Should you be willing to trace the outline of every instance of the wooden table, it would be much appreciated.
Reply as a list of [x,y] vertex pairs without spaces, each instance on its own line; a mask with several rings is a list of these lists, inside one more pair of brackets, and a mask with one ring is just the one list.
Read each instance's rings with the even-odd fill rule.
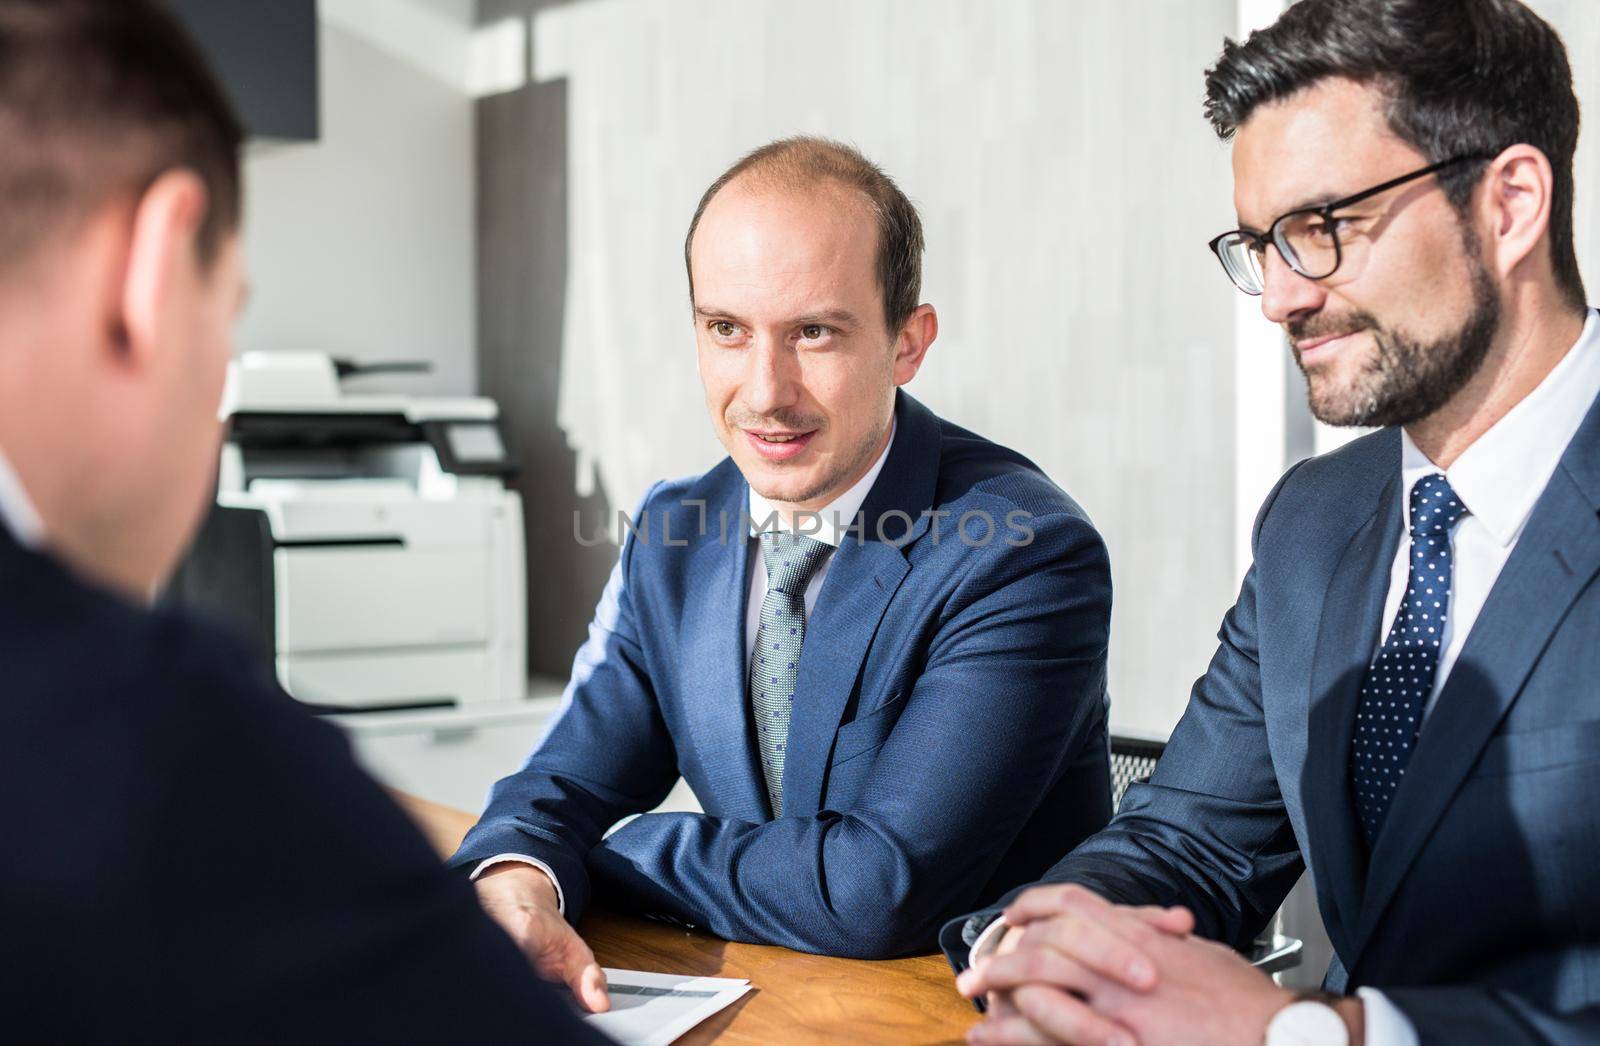
[[[881,961],[848,960],[804,954],[779,947],[727,942],[700,931],[691,931],[600,910],[590,910],[577,927],[603,966],[644,971],[748,979],[753,991],[682,1038],[678,1043],[818,1043],[921,1044],[958,1042],[978,1017],[972,1007],[955,993],[949,967],[940,955]],[[420,825],[440,854],[450,854],[476,818],[461,811],[397,793],[396,798]]]

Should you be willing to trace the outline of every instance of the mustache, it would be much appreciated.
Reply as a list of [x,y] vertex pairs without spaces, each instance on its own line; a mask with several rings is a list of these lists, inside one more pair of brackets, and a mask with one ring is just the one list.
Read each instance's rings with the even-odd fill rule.
[[809,431],[822,428],[823,420],[820,416],[810,415],[796,411],[781,411],[775,414],[765,416],[751,412],[744,412],[732,407],[725,415],[725,419],[731,427],[747,430],[766,431],[774,430],[799,431]]
[[1331,315],[1319,314],[1284,325],[1284,330],[1293,343],[1318,338],[1347,336],[1363,330],[1376,329],[1379,325],[1375,317],[1365,311],[1342,315]]

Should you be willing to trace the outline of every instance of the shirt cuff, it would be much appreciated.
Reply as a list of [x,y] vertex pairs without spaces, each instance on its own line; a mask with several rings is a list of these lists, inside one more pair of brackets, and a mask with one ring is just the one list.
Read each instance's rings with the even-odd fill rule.
[[509,853],[496,856],[482,861],[471,874],[470,881],[475,881],[485,873],[493,865],[514,862],[530,865],[543,872],[550,880],[555,890],[558,906],[558,913],[565,917],[564,894],[559,880],[552,869],[544,862],[526,855]]
[[992,955],[998,948],[1007,928],[1007,924],[1003,914],[996,917],[980,934],[969,949],[968,967],[976,966],[978,962]]
[[1357,993],[1364,1005],[1364,1038],[1367,1046],[1420,1046],[1420,1039],[1415,1028],[1401,1010],[1380,991],[1369,988],[1360,988]]

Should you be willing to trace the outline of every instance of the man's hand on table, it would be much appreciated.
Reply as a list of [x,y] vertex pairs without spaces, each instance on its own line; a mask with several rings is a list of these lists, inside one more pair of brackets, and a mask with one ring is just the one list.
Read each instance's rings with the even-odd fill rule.
[[610,1008],[605,976],[589,947],[560,913],[555,888],[549,877],[538,868],[515,862],[507,862],[487,868],[474,884],[482,908],[498,923],[527,956],[541,978],[566,983],[579,1002],[592,1012],[604,1012]]
[[970,1042],[1032,1044],[1061,1042],[1116,1046],[1191,1042],[1260,1044],[1272,1016],[1295,999],[1293,993],[1276,985],[1227,947],[1191,936],[1195,922],[1187,909],[1136,908],[1114,905],[1078,885],[1040,887],[1023,894],[1004,912],[1009,928],[999,950],[958,977],[958,987],[969,999],[988,994],[989,1017],[969,1033]]

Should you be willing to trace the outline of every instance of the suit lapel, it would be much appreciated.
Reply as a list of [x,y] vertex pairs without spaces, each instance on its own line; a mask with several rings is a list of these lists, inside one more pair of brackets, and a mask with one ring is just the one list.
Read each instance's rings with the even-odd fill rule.
[[749,537],[742,513],[747,509],[747,487],[736,469],[726,464],[729,475],[714,504],[706,505],[706,527],[692,556],[689,591],[704,610],[698,613],[687,607],[686,665],[704,676],[703,685],[689,684],[683,700],[693,727],[690,736],[716,783],[723,816],[760,823],[771,817],[749,710],[745,674],[745,615],[748,592]]
[[[806,630],[790,723],[783,780],[785,815],[809,816],[818,812],[833,742],[850,699],[857,693],[860,669],[888,605],[910,568],[905,551],[927,530],[928,520],[922,512],[933,505],[941,451],[941,434],[937,418],[902,391],[897,397],[895,438],[887,460],[864,503],[862,535],[849,535],[835,554]],[[883,520],[883,533],[889,540],[879,540],[879,520]]]
[[1528,524],[1489,595],[1423,729],[1374,849],[1354,957],[1369,939],[1394,892],[1516,697],[1573,602],[1600,570],[1600,523],[1597,519],[1594,482],[1597,415],[1592,411],[1535,507]]
[[1361,682],[1373,655],[1393,560],[1401,533],[1398,468],[1380,494],[1374,513],[1355,531],[1336,567],[1325,597],[1313,662],[1303,798],[1309,839],[1308,853],[1324,909],[1338,912],[1338,924],[1327,927],[1337,946],[1347,944],[1357,924],[1364,876],[1364,850],[1349,793],[1348,761]]
[[784,812],[807,817],[817,812],[832,744],[864,658],[890,600],[910,567],[903,555],[889,545],[868,540],[863,546],[849,540],[836,554],[806,633],[790,726],[784,774]]

